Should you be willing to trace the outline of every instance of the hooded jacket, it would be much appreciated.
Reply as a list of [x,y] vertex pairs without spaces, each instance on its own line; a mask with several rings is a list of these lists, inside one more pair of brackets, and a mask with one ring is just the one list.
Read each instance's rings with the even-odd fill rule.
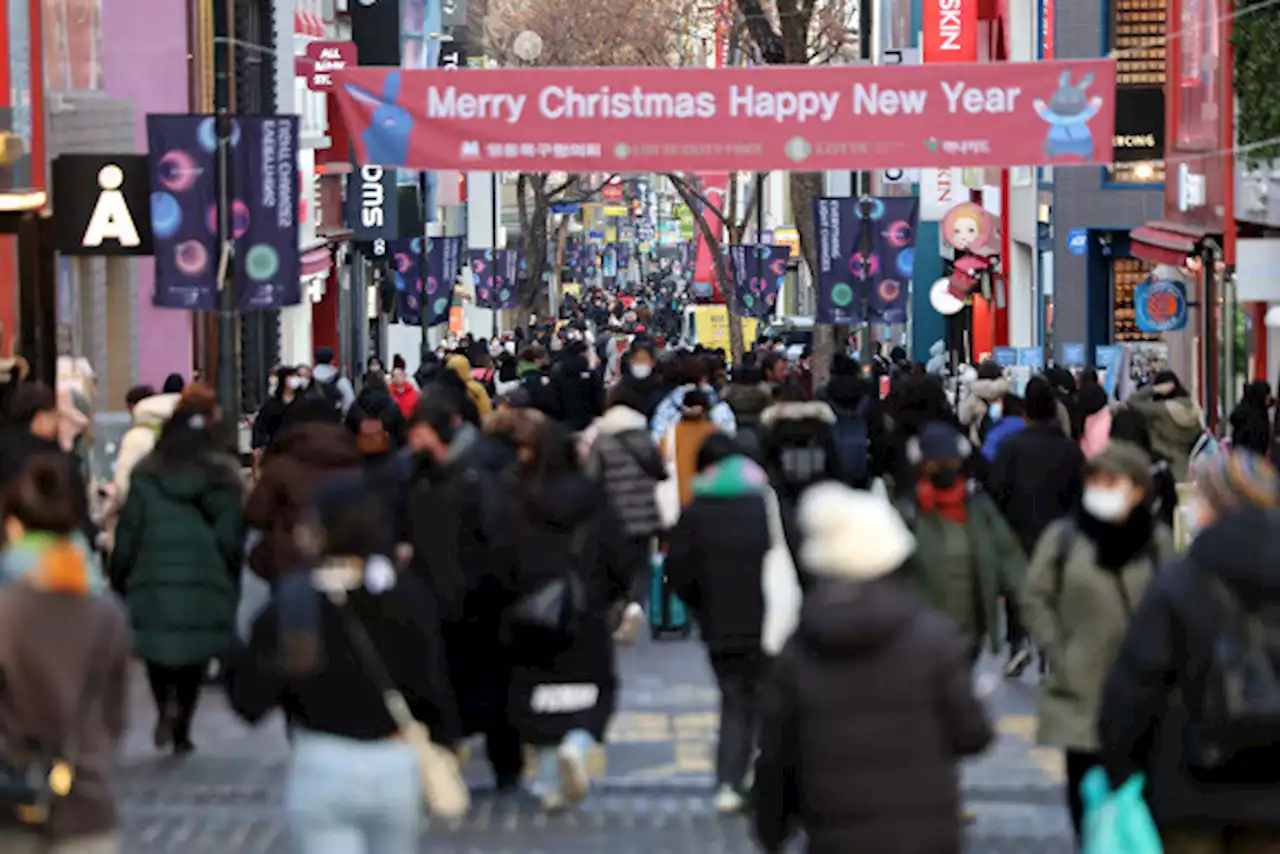
[[389,382],[389,392],[406,422],[411,419],[420,398],[419,390],[406,378],[403,384],[398,385],[394,382]]
[[661,524],[654,489],[656,483],[666,479],[668,475],[664,461],[650,440],[644,415],[626,406],[615,405],[594,421],[590,432],[595,434],[590,444],[585,467],[588,474],[602,486],[613,510],[628,537],[644,539],[660,532]]
[[[631,581],[629,568],[622,558],[616,524],[596,485],[580,472],[565,472],[538,482],[522,483],[514,528],[517,558],[511,584],[513,603],[534,595],[569,569],[577,572],[586,592],[585,606],[570,645],[553,648],[520,634],[519,628],[511,628],[506,640],[512,671],[508,711],[525,744],[557,745],[568,731],[582,727],[601,742],[615,707],[617,684],[610,627],[606,618],[611,604],[625,598]],[[572,687],[587,697],[549,711],[549,699]]]
[[181,394],[159,394],[144,399],[136,404],[133,410],[133,425],[122,437],[116,457],[113,480],[115,493],[103,518],[113,520],[123,506],[128,494],[132,472],[154,447],[161,428],[172,415],[180,399]]
[[970,385],[967,394],[961,402],[958,411],[958,416],[962,426],[967,430],[970,440],[975,447],[982,446],[981,426],[991,404],[1004,397],[1010,391],[1010,383],[1007,378],[1001,377],[997,379],[975,379]]
[[1181,483],[1188,481],[1190,452],[1204,431],[1204,417],[1197,404],[1188,396],[1184,394],[1164,399],[1158,398],[1152,384],[1136,391],[1124,401],[1125,405],[1142,414],[1147,421],[1153,451],[1168,460],[1176,480]]
[[341,375],[338,368],[332,364],[322,363],[314,366],[312,370],[313,388],[316,392],[321,393],[317,386],[331,385],[338,393],[341,399],[341,409],[343,413],[350,409],[355,400],[355,392],[351,382],[347,377]]
[[348,430],[338,424],[299,424],[280,433],[264,458],[259,476],[245,506],[246,525],[261,532],[261,536],[249,555],[249,565],[252,571],[264,580],[272,581],[300,567],[302,556],[295,541],[295,532],[320,483],[334,473],[356,469],[363,463]]
[[693,480],[693,499],[671,533],[664,569],[677,594],[695,611],[703,640],[712,654],[729,653],[760,654],[765,605],[762,584],[763,559],[770,546],[766,508],[763,495],[769,484],[762,469],[745,456],[732,456],[705,470]]
[[229,652],[234,636],[245,530],[239,474],[233,460],[215,455],[176,467],[152,454],[134,470],[131,491],[118,520],[110,573],[112,585],[123,595],[133,623],[135,654],[144,661],[174,667],[202,664]]
[[445,363],[445,368],[459,377],[465,385],[468,393],[478,411],[479,416],[482,420],[492,409],[492,404],[489,396],[483,385],[471,377],[472,366],[464,355],[456,354],[449,357]]
[[849,852],[957,854],[961,849],[958,759],[985,750],[993,734],[981,703],[972,694],[968,652],[945,617],[934,612],[894,574],[912,551],[912,537],[886,500],[827,483],[809,491],[801,508],[806,537],[805,562],[821,578],[806,599],[798,631],[773,666],[766,694],[755,780],[756,830],[765,852],[781,851],[796,824],[807,834],[809,854],[845,854]]
[[1220,519],[1197,536],[1185,557],[1161,568],[1137,606],[1102,691],[1099,731],[1104,759],[1117,782],[1134,769],[1146,772],[1145,799],[1158,826],[1189,822],[1210,831],[1231,826],[1280,830],[1280,748],[1273,744],[1252,757],[1249,776],[1227,782],[1203,773],[1194,776],[1184,762],[1184,746],[1205,690],[1205,677],[1216,640],[1228,618],[1212,585],[1221,582],[1246,609],[1273,613],[1280,605],[1280,520],[1273,511],[1250,509]]

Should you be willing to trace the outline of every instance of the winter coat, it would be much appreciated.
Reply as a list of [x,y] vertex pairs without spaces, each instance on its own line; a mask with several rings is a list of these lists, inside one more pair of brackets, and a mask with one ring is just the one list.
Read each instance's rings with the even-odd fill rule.
[[1253,757],[1248,774],[1229,783],[1203,773],[1194,776],[1183,761],[1188,725],[1196,719],[1215,642],[1226,622],[1225,607],[1216,600],[1212,582],[1222,582],[1246,607],[1273,609],[1280,603],[1280,522],[1274,514],[1252,509],[1222,518],[1197,535],[1186,556],[1162,568],[1136,608],[1103,688],[1099,727],[1102,750],[1109,769],[1120,780],[1136,769],[1146,772],[1145,799],[1158,825],[1186,822],[1208,830],[1230,826],[1280,828],[1280,748],[1273,744]]
[[988,429],[986,436],[981,446],[981,455],[989,462],[994,462],[999,450],[1005,439],[1025,429],[1027,422],[1021,417],[1012,416],[1003,418]]
[[603,383],[599,374],[591,369],[586,358],[582,356],[572,356],[558,363],[551,372],[551,387],[555,400],[556,418],[571,431],[576,432],[586,429],[595,417],[603,414],[604,392]]
[[[568,646],[533,640],[510,622],[503,628],[511,670],[508,713],[524,744],[557,745],[567,732],[581,727],[602,742],[616,704],[617,676],[614,668],[612,633],[607,617],[610,605],[627,597],[631,580],[629,568],[623,560],[616,524],[596,485],[581,473],[563,473],[538,484],[522,484],[514,530],[518,554],[510,584],[514,604],[534,595],[568,571],[577,571],[586,591],[585,607]],[[565,695],[586,692],[568,702]]]
[[407,428],[406,421],[397,403],[387,390],[377,387],[367,386],[357,395],[355,403],[349,410],[346,417],[347,428],[358,438],[361,431],[361,421],[374,420],[380,422],[387,435],[389,442],[388,452],[393,452],[403,445]]
[[1043,531],[1050,523],[1067,515],[1077,506],[1083,490],[1084,472],[1084,457],[1077,443],[1063,432],[1056,421],[1029,424],[1027,428],[1006,439],[1002,444],[991,467],[987,481],[991,496],[1010,524],[1027,554],[1033,553]]
[[234,460],[216,455],[180,463],[162,459],[154,452],[134,470],[131,490],[118,521],[110,567],[111,583],[124,598],[132,620],[135,654],[144,661],[171,667],[203,664],[230,651],[234,633],[246,523],[241,506],[243,490]]
[[1110,444],[1111,436],[1112,415],[1109,409],[1105,408],[1085,417],[1082,427],[1082,434],[1080,440],[1080,447],[1086,459],[1090,459],[1103,451]]
[[643,401],[644,405],[641,411],[647,420],[651,419],[654,413],[665,394],[665,389],[660,378],[655,372],[642,380],[632,376],[629,372],[625,372],[618,384],[618,389],[623,389],[628,393],[635,396],[637,400]]
[[655,483],[668,477],[664,461],[650,440],[644,415],[625,406],[615,405],[593,423],[595,438],[591,443],[585,466],[587,473],[601,486],[626,537],[641,538],[653,536],[662,529],[654,489]]
[[1147,421],[1153,451],[1168,460],[1178,483],[1185,482],[1189,479],[1189,454],[1204,431],[1204,417],[1199,407],[1189,396],[1178,396],[1162,400],[1157,399],[1153,386],[1147,386],[1136,391],[1125,400],[1125,405],[1142,414]]
[[84,479],[81,461],[72,454],[63,450],[57,441],[44,439],[35,435],[24,425],[0,425],[0,492],[7,490],[26,466],[31,457],[38,454],[48,454],[60,457],[67,461],[70,481],[71,500],[75,504],[77,516],[82,520],[81,529],[88,541],[92,543],[96,537],[96,530],[90,519],[88,505],[88,488]]
[[153,449],[162,426],[172,415],[180,399],[180,394],[160,394],[146,398],[136,404],[133,410],[133,424],[121,439],[115,462],[113,480],[115,492],[103,515],[105,525],[115,520],[127,497],[133,470]]
[[1097,565],[1097,546],[1084,521],[1074,519],[1062,519],[1048,527],[1035,551],[1020,599],[1024,621],[1031,636],[1050,666],[1038,689],[1039,743],[1094,753],[1099,747],[1097,724],[1103,681],[1128,628],[1133,606],[1139,602],[1158,567],[1160,558],[1173,552],[1170,532],[1161,526],[1152,529],[1152,542],[1116,572]]
[[966,396],[962,399],[957,413],[960,421],[974,447],[981,447],[983,442],[982,426],[991,405],[1005,396],[1010,391],[1010,383],[1007,378],[1001,377],[997,379],[977,379],[970,384]]
[[999,649],[1000,598],[1020,591],[1027,569],[1027,558],[1011,528],[986,494],[977,491],[967,498],[966,519],[962,528],[934,513],[921,513],[912,505],[907,506],[905,515],[916,537],[917,549],[911,564],[914,579],[923,599],[940,612],[950,617],[970,649],[977,650],[986,636],[993,652]]
[[478,410],[479,417],[483,419],[492,409],[492,404],[489,396],[483,385],[471,377],[471,364],[465,356],[456,354],[449,357],[445,363],[445,368],[459,377],[465,385],[469,395]]
[[1230,418],[1232,447],[1247,449],[1265,457],[1271,449],[1271,428],[1265,403],[1242,401],[1232,412]]
[[859,413],[866,419],[869,454],[868,476],[866,482],[850,484],[856,488],[868,488],[874,479],[885,474],[888,469],[888,445],[885,427],[884,409],[878,395],[878,389],[872,380],[857,376],[838,374],[832,376],[826,387],[820,391],[819,398],[830,405],[836,417],[837,425]]
[[[696,389],[692,383],[674,389],[662,399],[650,421],[651,438],[656,443],[660,442],[681,419],[685,393]],[[718,398],[714,390],[708,386],[701,389],[707,393],[711,401],[710,420],[720,431],[731,437],[735,436],[737,431],[736,417],[728,404]]]
[[299,567],[304,561],[295,540],[296,529],[308,510],[315,491],[322,482],[335,473],[358,469],[362,461],[349,432],[338,424],[298,424],[286,429],[277,437],[263,458],[259,476],[245,506],[245,523],[262,534],[249,555],[249,565],[252,571],[266,581],[273,581]]
[[959,759],[983,751],[994,736],[981,703],[973,695],[967,649],[947,620],[929,608],[911,588],[889,576],[862,584],[823,583],[806,598],[798,632],[775,662],[765,693],[754,793],[757,833],[765,852],[781,852],[793,823],[807,833],[809,854],[924,854],[958,854],[961,850]]
[[420,398],[419,391],[407,381],[402,385],[398,386],[394,383],[389,384],[389,390],[392,397],[406,422],[411,420]]
[[675,461],[675,474],[679,495],[681,508],[686,507],[693,499],[693,484],[697,471],[697,457],[703,443],[710,436],[720,432],[716,424],[707,420],[692,420],[686,419],[680,421],[664,436],[659,445],[659,451],[664,461],[674,454]]
[[762,574],[764,556],[770,547],[767,512],[762,490],[769,488],[765,472],[743,455],[725,459],[700,474],[693,483],[694,498],[671,533],[664,569],[678,595],[694,610],[703,640],[712,654],[759,654],[764,613]]
[[356,395],[351,382],[347,377],[342,376],[338,368],[331,364],[316,364],[312,370],[312,383],[311,392],[327,396],[320,386],[331,386],[341,400],[340,407],[343,413],[350,409],[355,400]]
[[796,508],[801,492],[813,483],[829,479],[839,479],[841,469],[832,429],[836,422],[836,413],[829,404],[819,401],[778,403],[766,409],[762,416],[762,424],[765,430],[765,466],[778,497],[784,530],[793,555],[801,553],[802,537],[796,522]]

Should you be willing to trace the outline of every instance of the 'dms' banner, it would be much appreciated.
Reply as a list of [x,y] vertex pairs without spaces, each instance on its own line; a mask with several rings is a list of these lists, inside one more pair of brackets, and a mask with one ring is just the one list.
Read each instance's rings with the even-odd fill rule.
[[[1115,59],[1059,61],[868,66],[785,66],[706,68],[537,68],[495,69],[459,74],[446,70],[353,67],[334,73],[335,92],[359,162],[424,170],[562,172],[691,172],[860,170],[893,167],[964,167],[1103,164],[1112,161],[1115,112]],[[857,146],[849,143],[852,126],[857,126]]]

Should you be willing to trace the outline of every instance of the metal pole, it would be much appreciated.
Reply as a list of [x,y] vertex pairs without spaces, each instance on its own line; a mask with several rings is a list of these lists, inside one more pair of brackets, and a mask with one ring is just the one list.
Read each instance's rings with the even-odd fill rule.
[[[497,263],[497,244],[499,220],[498,213],[499,202],[498,185],[500,173],[494,171],[491,182],[491,224],[492,232],[491,245],[493,249],[493,259],[491,263]],[[498,302],[498,295],[491,290],[490,295],[492,314],[492,321],[491,338],[496,339],[499,333]],[[491,270],[490,277],[494,276]]]
[[[764,233],[764,212],[763,208],[764,192],[764,173],[757,173],[755,190],[756,196],[756,242],[757,246],[756,255],[757,281],[761,278],[762,250],[764,243],[763,237]],[[767,318],[770,313],[767,308],[757,308],[755,313],[758,317]]]
[[872,325],[869,308],[870,304],[870,256],[872,249],[872,239],[870,213],[870,201],[864,197],[860,197],[858,203],[859,216],[861,220],[860,243],[862,278],[862,293],[863,335],[861,361],[862,367],[870,366],[874,353],[872,338]]
[[233,115],[235,111],[234,73],[235,63],[235,0],[220,0],[222,40],[215,43],[215,99],[217,150],[215,165],[218,189],[216,201],[216,234],[221,270],[218,327],[218,359],[217,382],[218,396],[226,422],[237,437],[240,421],[238,331],[238,313],[232,242],[234,235],[231,219],[232,175],[230,156]]

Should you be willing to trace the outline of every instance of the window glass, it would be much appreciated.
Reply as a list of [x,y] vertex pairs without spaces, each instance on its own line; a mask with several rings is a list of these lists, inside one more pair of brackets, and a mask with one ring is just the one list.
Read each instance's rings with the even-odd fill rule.
[[[42,0],[43,16],[44,63],[45,86],[53,91],[97,91],[102,88],[100,15],[101,11],[101,0]],[[9,4],[21,7],[26,4]]]
[[1219,108],[1219,0],[1181,0],[1181,35],[1178,40],[1179,73],[1178,86],[1178,126],[1176,130],[1177,147],[1181,149],[1210,150],[1215,146],[1218,128]]

